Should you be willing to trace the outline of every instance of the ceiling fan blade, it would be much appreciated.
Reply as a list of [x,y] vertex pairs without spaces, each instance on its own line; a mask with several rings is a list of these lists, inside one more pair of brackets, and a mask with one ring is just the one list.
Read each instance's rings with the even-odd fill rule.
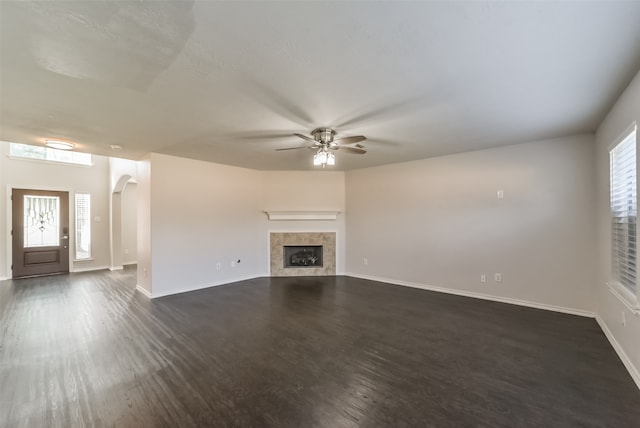
[[365,136],[359,135],[361,136],[354,136],[339,138],[333,140],[333,143],[341,144],[342,145],[347,144],[351,144],[360,142],[366,140]]
[[305,128],[311,126],[314,121],[307,111],[287,94],[276,90],[270,85],[265,84],[245,73],[234,73],[234,81],[249,97],[260,103],[273,112]]
[[335,128],[340,128],[351,127],[374,121],[379,122],[384,122],[399,118],[407,114],[413,114],[422,110],[433,106],[433,104],[440,96],[434,93],[423,93],[404,100],[399,100],[394,103],[387,102],[380,106],[371,108],[364,108],[354,112],[350,115],[334,123]]
[[300,147],[294,147],[284,148],[280,148],[274,149],[277,151],[294,150],[299,149],[312,148],[308,146],[302,146]]
[[305,146],[292,147],[284,148],[280,148],[274,149],[277,151],[291,150],[302,149],[307,149],[316,150],[322,146],[318,144],[313,144],[315,145]]
[[311,137],[302,134],[296,133],[292,134],[294,135],[305,140],[315,143],[317,143],[317,141]]
[[226,136],[231,139],[248,140],[265,140],[284,139],[290,137],[292,133],[282,132],[276,132],[270,131],[264,130],[266,131],[255,131],[239,133],[229,134]]
[[360,148],[341,146],[336,146],[333,150],[338,150],[348,152],[346,153],[361,154],[365,154],[366,152],[367,151]]

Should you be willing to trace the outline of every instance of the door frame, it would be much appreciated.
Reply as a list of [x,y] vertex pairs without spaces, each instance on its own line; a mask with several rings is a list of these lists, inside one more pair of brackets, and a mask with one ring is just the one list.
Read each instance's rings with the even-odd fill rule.
[[6,216],[7,222],[6,226],[7,246],[6,250],[7,258],[6,263],[8,280],[13,276],[11,267],[13,262],[13,237],[11,234],[13,222],[12,211],[12,203],[11,196],[14,188],[21,189],[27,189],[45,191],[51,191],[68,192],[69,196],[69,242],[69,272],[73,272],[73,262],[75,258],[75,212],[74,208],[75,192],[72,188],[57,187],[53,186],[49,187],[35,185],[21,184],[7,184],[6,193],[6,198],[7,202],[6,207]]

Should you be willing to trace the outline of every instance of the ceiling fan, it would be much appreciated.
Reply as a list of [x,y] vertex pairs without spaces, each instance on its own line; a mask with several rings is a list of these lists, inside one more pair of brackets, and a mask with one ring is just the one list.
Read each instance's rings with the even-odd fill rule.
[[364,146],[358,143],[367,139],[363,135],[338,138],[334,138],[336,134],[335,130],[325,127],[315,128],[311,133],[311,137],[297,133],[292,134],[296,136],[312,143],[311,145],[276,149],[277,151],[286,150],[293,150],[307,148],[316,151],[313,160],[315,165],[320,165],[324,167],[327,165],[335,165],[335,154],[332,152],[340,150],[347,153],[360,154],[365,154]]

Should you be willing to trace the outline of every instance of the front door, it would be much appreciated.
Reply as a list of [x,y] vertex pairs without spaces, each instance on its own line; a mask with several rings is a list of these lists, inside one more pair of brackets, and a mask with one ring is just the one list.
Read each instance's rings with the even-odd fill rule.
[[17,278],[29,276],[62,273],[67,273],[69,269],[69,213],[68,192],[47,191],[20,189],[12,189],[12,243],[13,247],[12,277]]

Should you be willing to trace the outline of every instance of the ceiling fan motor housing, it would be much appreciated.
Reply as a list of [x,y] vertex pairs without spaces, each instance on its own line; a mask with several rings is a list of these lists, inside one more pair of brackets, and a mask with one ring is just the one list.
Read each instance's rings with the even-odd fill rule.
[[315,140],[323,144],[328,144],[332,142],[336,133],[333,129],[324,127],[314,129],[311,133]]

